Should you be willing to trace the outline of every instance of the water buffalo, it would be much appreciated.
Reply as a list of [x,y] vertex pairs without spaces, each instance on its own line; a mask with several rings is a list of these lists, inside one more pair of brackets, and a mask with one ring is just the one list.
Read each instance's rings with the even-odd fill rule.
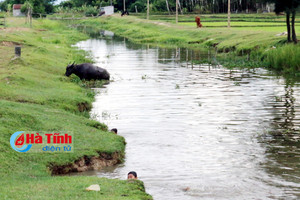
[[91,79],[98,80],[105,79],[103,80],[108,80],[110,79],[110,75],[107,71],[106,69],[101,68],[89,63],[77,64],[74,63],[67,66],[65,75],[68,76],[69,76],[73,73],[79,77],[80,79],[91,80]]
[[125,11],[122,11],[121,16],[128,15],[129,15],[129,13],[126,9]]

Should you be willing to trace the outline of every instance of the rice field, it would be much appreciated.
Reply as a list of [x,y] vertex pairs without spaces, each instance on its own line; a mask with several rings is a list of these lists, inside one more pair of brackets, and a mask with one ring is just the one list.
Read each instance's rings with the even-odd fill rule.
[[[261,31],[276,32],[281,33],[286,31],[286,25],[285,20],[286,20],[284,15],[275,15],[274,13],[258,14],[237,14],[233,13],[231,16],[231,27],[238,30],[246,30]],[[195,18],[197,16],[201,17],[201,22],[204,28],[217,28],[227,27],[227,14],[207,14],[203,15],[195,13],[195,14],[182,15],[180,14],[178,18],[179,25],[190,27],[196,27]],[[150,20],[163,21],[170,23],[175,23],[175,15],[171,15],[165,14],[166,15],[159,14],[157,15],[150,15]],[[299,14],[296,18],[296,32],[300,32],[300,17]],[[133,14],[140,18],[145,18],[145,14],[137,14],[139,15]]]
[[[231,21],[231,23],[230,24],[232,28],[239,30],[243,30],[260,31],[277,32],[279,33],[286,32],[287,28],[286,29],[286,24],[282,23],[272,22],[274,23],[268,22],[239,22]],[[227,27],[227,22],[201,22],[203,26],[203,28],[212,28]],[[179,24],[185,26],[196,27],[196,23],[194,22],[179,22]],[[296,24],[296,32],[300,32],[300,24]]]

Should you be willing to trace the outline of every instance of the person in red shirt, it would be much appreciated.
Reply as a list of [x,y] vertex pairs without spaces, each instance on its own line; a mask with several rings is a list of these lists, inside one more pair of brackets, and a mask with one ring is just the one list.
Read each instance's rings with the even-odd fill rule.
[[197,28],[201,28],[202,26],[200,19],[201,18],[197,16],[196,18],[195,16],[195,21],[197,24]]

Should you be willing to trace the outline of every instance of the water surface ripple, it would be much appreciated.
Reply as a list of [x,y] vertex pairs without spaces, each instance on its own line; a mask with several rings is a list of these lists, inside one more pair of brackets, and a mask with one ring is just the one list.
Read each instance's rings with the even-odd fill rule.
[[[230,70],[220,66],[194,65],[191,70],[190,55],[189,50],[152,48],[131,43],[125,39],[115,38],[113,39],[90,39],[76,44],[82,49],[89,51],[98,65],[107,69],[111,74],[113,81],[104,88],[96,89],[100,91],[93,105],[92,114],[96,119],[107,124],[111,128],[118,128],[119,134],[125,137],[127,142],[125,163],[118,166],[98,171],[85,172],[85,174],[103,177],[126,179],[126,174],[133,170],[137,172],[139,177],[145,184],[147,191],[156,199],[280,199],[300,199],[300,156],[299,131],[300,119],[299,84],[277,77],[268,75],[267,71],[261,69],[251,70]],[[201,60],[200,52],[192,55],[198,55]],[[281,134],[286,131],[286,135]]]

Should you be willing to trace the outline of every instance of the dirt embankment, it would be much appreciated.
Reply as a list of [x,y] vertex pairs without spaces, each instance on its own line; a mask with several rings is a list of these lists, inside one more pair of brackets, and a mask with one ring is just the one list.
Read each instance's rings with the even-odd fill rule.
[[89,157],[90,156],[85,156],[77,160],[73,163],[65,164],[67,165],[62,165],[50,164],[49,168],[53,176],[54,175],[58,175],[67,174],[73,172],[81,172],[91,170],[98,170],[108,166],[112,166],[121,163],[123,156],[118,152],[116,152],[111,154],[105,153],[99,153],[99,156],[95,156]]

